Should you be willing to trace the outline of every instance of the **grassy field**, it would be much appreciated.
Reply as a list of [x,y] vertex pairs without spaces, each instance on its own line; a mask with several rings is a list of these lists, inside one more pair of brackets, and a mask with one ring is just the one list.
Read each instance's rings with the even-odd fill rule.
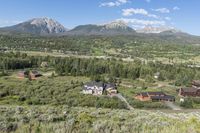
[[174,133],[199,133],[200,125],[200,116],[199,112],[187,113],[165,113],[158,111],[150,111],[134,110],[130,111],[126,110],[118,110],[89,108],[73,107],[71,108],[67,106],[4,106],[0,106],[0,111],[1,113],[0,120],[2,124],[0,124],[0,130],[3,132],[28,133],[32,132],[35,133],[53,133],[57,132],[62,133],[86,133],[84,132],[93,133],[117,133],[121,132],[136,133]]
[[126,105],[121,101],[117,98],[111,98],[106,96],[98,97],[90,95],[85,95],[81,93],[82,91],[82,87],[85,82],[90,81],[90,79],[86,77],[60,76],[55,76],[53,77],[48,74],[50,72],[46,72],[43,74],[47,73],[47,76],[45,76],[41,77],[36,80],[22,79],[17,78],[16,73],[15,71],[11,76],[7,76],[3,77],[0,78],[0,105],[67,105],[71,107],[75,107],[79,106],[84,107],[95,107],[100,108],[98,107],[109,108],[126,108]]
[[[134,61],[134,58],[130,58],[130,56],[127,56],[127,58],[118,58],[117,55],[121,55],[121,53],[118,53],[114,50],[112,49],[107,51],[108,53],[112,53],[111,57],[106,54],[100,53],[100,51],[95,51],[95,53],[93,56],[85,55],[66,54],[57,52],[48,52],[30,51],[20,51],[21,53],[25,53],[29,55],[30,56],[45,56],[62,57],[69,57],[86,58],[111,58],[122,59],[123,61],[127,61],[129,62]],[[176,56],[180,54],[181,53],[172,52],[168,52],[162,56],[154,55],[154,57],[152,58],[144,58],[138,57],[136,58],[145,61],[157,61],[161,62],[165,64],[169,64],[178,63],[176,64],[185,63],[194,63],[199,64],[200,62],[200,57],[198,55],[194,55],[191,53],[186,54],[189,56],[189,57],[185,59]],[[172,59],[169,57],[173,57],[173,60],[169,60]],[[160,53],[158,52],[154,52],[158,54]]]

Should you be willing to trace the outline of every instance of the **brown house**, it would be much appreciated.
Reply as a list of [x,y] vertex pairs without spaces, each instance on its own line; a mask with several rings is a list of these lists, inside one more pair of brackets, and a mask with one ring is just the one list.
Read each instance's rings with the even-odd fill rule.
[[195,87],[200,87],[200,80],[193,80],[192,82],[192,86]]
[[37,79],[37,78],[42,76],[42,74],[41,74],[37,71],[31,71],[30,74],[30,78],[33,80]]
[[22,71],[18,72],[18,78],[24,79],[22,78],[28,78],[29,74],[29,72],[27,71]]
[[166,95],[165,93],[161,92],[141,92],[143,93],[138,93],[135,97],[135,99],[142,101],[170,101],[174,102],[175,101],[175,97],[174,96]]
[[179,95],[184,97],[188,97],[186,96],[191,97],[199,97],[200,95],[200,88],[194,87],[191,87],[187,88],[181,88],[179,91]]
[[148,92],[141,92],[143,93],[138,93],[135,97],[135,99],[142,101],[150,101],[151,99],[149,95],[148,96]]
[[31,72],[27,71],[20,71],[18,74],[18,78],[24,79],[25,78],[30,78],[32,80],[38,79],[37,78],[42,76],[42,74],[41,74],[37,71],[33,70],[35,71],[29,71]]
[[192,83],[192,87],[182,88],[178,90],[179,95],[185,97],[200,97],[200,80],[193,80]]

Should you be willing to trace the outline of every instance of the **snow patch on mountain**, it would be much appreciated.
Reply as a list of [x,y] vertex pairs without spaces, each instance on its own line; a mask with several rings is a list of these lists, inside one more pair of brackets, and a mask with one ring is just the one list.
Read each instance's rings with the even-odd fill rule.
[[174,33],[180,32],[181,31],[174,28],[175,27],[163,26],[157,27],[149,26],[145,26],[145,27],[141,29],[137,29],[136,32],[141,33],[159,33],[167,31],[170,31]]

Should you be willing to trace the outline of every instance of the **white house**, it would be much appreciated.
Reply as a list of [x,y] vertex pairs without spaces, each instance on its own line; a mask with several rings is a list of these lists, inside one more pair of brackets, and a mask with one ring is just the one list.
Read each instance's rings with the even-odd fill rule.
[[98,82],[92,81],[94,82],[89,82],[84,85],[83,88],[83,94],[89,94],[98,95],[102,95],[104,90],[104,84],[102,82]]

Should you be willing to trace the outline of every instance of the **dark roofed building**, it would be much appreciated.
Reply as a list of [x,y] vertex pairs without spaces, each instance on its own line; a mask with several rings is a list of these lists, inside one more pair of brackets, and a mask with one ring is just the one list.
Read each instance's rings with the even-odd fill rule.
[[31,71],[25,70],[18,72],[18,77],[21,78],[30,78],[32,80],[37,79],[37,78],[42,76],[42,74],[35,70]]
[[95,87],[93,86],[100,87],[104,87],[104,83],[103,82],[99,82],[93,81],[91,82],[89,82],[85,83],[84,87]]
[[140,94],[144,97],[148,97],[148,92],[144,92],[140,93],[137,94]]
[[137,99],[141,101],[151,101],[149,100],[156,101],[169,101],[174,102],[175,101],[175,97],[174,96],[166,95],[165,93],[161,92],[141,92],[143,93],[138,93],[135,97],[135,99]]
[[190,87],[188,88],[182,88],[179,90],[179,94],[180,96],[184,96],[184,97],[188,96],[191,97],[189,96],[194,97],[199,97],[200,95],[200,89],[195,87]]
[[200,80],[193,80],[192,83],[193,87],[200,87]]
[[174,96],[166,95],[164,96],[151,96],[151,100],[154,101],[166,101],[175,102],[175,97]]
[[147,93],[151,96],[165,96],[166,94],[162,92],[149,92]]
[[116,84],[112,83],[109,83],[105,85],[105,89],[107,93],[107,94],[112,95],[113,94],[117,94],[117,89]]
[[35,70],[34,70],[30,72],[31,79],[37,79],[37,78],[42,76],[42,74]]
[[0,48],[0,52],[6,52],[7,50],[7,48]]

